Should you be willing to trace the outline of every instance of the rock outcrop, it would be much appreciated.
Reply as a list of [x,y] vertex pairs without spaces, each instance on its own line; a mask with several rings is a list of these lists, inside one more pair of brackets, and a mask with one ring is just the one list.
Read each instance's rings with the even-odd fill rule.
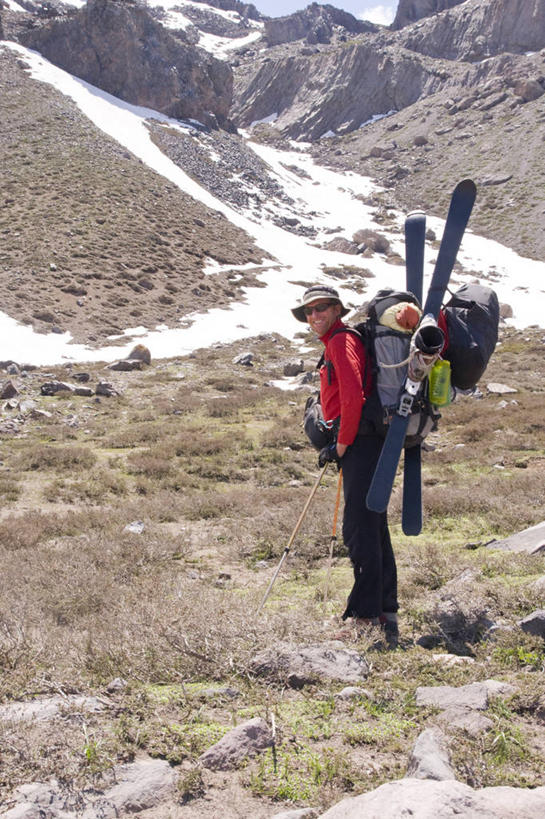
[[[497,80],[500,85],[499,93],[508,86],[522,102],[538,99],[545,89],[545,80],[540,73],[520,76],[518,64],[528,52],[539,52],[545,45],[545,5],[537,0],[414,0],[403,4],[406,15],[432,15],[398,31],[382,29],[364,34],[354,33],[348,42],[329,41],[329,35],[314,40],[314,49],[277,46],[237,67],[234,90],[233,119],[243,127],[274,116],[274,127],[288,137],[316,140],[325,135],[342,135],[439,92],[455,97],[463,95],[466,89],[484,89]],[[266,40],[272,45],[308,36],[312,6],[303,12],[266,23]]]
[[456,75],[457,66],[447,67],[398,47],[387,45],[378,48],[374,37],[348,44],[343,49],[322,51],[317,54],[272,58],[257,65],[255,73],[249,83],[235,79],[234,118],[243,127],[278,113],[275,126],[291,137],[303,136],[308,139],[317,139],[330,131],[343,133],[357,129],[377,114],[385,114],[409,106],[421,97],[437,92],[452,74]]
[[398,6],[395,18],[392,24],[392,29],[400,29],[423,18],[451,8],[464,2],[467,0],[399,0]]
[[461,815],[494,819],[533,819],[545,810],[545,787],[531,789],[508,787],[490,787],[474,790],[466,784],[450,780],[438,781],[407,778],[380,786],[376,790],[343,800],[321,815],[321,819],[359,819],[364,816],[379,816],[383,819],[397,819],[401,816],[417,816],[423,819]]
[[229,65],[185,41],[183,32],[171,32],[154,19],[145,7],[113,0],[90,0],[83,8],[75,13],[43,21],[20,33],[19,38],[23,44],[36,50],[56,65],[103,90],[131,103],[152,108],[175,118],[197,120],[209,127],[231,128],[228,117],[232,96],[232,73]]
[[349,13],[329,5],[320,5],[316,3],[312,3],[305,9],[286,16],[270,19],[265,22],[265,40],[269,46],[301,40],[306,40],[308,44],[329,43],[336,28],[342,29],[344,33],[357,33],[377,31],[379,27],[369,22],[359,20]]
[[438,14],[403,32],[400,41],[406,48],[437,58],[475,62],[506,52],[521,54],[531,51],[538,51],[545,46],[545,5],[539,0],[467,0],[448,14]]

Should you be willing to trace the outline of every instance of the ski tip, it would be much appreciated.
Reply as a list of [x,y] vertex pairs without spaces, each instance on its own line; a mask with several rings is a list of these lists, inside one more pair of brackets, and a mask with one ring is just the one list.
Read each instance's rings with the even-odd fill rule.
[[420,534],[422,527],[420,523],[420,525],[410,524],[403,522],[402,527],[403,533],[407,536],[416,536]]
[[455,191],[463,191],[467,193],[472,193],[475,197],[477,190],[477,188],[475,183],[472,179],[468,178],[460,181],[456,186]]
[[419,209],[417,209],[408,213],[406,217],[406,220],[419,218],[426,218],[426,215],[424,211]]

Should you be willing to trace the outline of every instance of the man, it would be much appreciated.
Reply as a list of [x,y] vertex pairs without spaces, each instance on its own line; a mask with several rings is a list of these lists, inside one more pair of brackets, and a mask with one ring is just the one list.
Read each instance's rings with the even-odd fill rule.
[[356,631],[371,624],[382,625],[389,646],[396,647],[398,638],[397,570],[388,527],[386,513],[376,513],[367,509],[365,500],[383,443],[371,419],[366,418],[365,405],[372,393],[372,368],[361,340],[353,333],[341,331],[346,326],[341,319],[348,313],[334,287],[315,285],[305,291],[300,302],[292,311],[295,318],[308,324],[324,344],[324,362],[320,369],[320,394],[325,421],[339,420],[335,454],[342,469],[344,498],[343,537],[353,566],[354,582],[342,620],[352,619]]

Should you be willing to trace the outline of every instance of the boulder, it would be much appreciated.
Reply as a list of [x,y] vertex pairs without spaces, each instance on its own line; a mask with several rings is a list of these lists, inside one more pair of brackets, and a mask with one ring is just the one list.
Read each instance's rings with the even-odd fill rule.
[[416,706],[421,707],[431,707],[443,710],[452,707],[460,707],[480,711],[484,710],[488,707],[489,693],[486,685],[479,683],[473,683],[459,687],[454,687],[446,685],[432,686],[421,686],[416,689]]
[[500,394],[498,395],[518,393],[517,389],[504,384],[499,383],[495,382],[490,382],[492,383],[487,384],[487,391],[492,394]]
[[522,630],[529,634],[545,639],[545,609],[533,611],[530,615],[520,620],[518,624]]
[[59,393],[64,392],[74,392],[74,387],[68,383],[57,381],[43,383],[40,389],[42,395],[47,396],[53,396]]
[[72,695],[64,697],[57,696],[26,701],[15,701],[0,706],[0,721],[17,722],[42,722],[50,720],[65,711],[75,710],[89,712],[96,712],[104,710],[104,706],[97,698]]
[[545,521],[499,541],[493,541],[487,544],[488,548],[518,553],[519,552],[526,552],[529,554],[536,554],[545,551]]
[[0,388],[0,399],[10,399],[20,394],[16,387],[11,380],[7,380]]
[[239,355],[233,358],[233,363],[244,366],[253,366],[253,360],[254,356],[251,352],[247,352]]
[[120,394],[114,387],[111,383],[102,381],[97,384],[95,391],[96,395],[99,396],[112,397]]
[[251,662],[251,669],[257,675],[279,679],[286,682],[295,689],[318,680],[336,680],[348,683],[358,683],[366,679],[369,672],[369,666],[366,660],[355,651],[344,648],[331,648],[323,645],[294,647],[285,645],[281,645],[259,653]]
[[407,772],[407,777],[419,779],[430,779],[439,781],[446,780],[452,780],[456,778],[450,763],[445,737],[436,729],[426,729],[418,737],[409,757]]
[[445,709],[436,719],[438,723],[450,732],[453,728],[461,730],[475,738],[493,728],[495,723],[481,712],[468,708],[456,706],[452,706]]
[[542,96],[544,92],[544,88],[537,80],[531,79],[524,79],[516,83],[513,89],[514,93],[521,98],[525,102],[527,102],[535,100]]
[[287,377],[291,377],[296,376],[304,372],[304,363],[302,359],[289,361],[285,364],[283,370],[283,375]]
[[77,819],[111,819],[115,817],[133,815],[147,810],[152,811],[163,802],[174,799],[177,774],[165,760],[144,759],[137,762],[117,765],[112,770],[112,780],[115,784],[104,790],[97,789],[81,790],[75,795],[73,790],[65,789],[57,780],[53,779],[46,783],[40,782],[27,783],[18,787],[14,792],[10,801],[16,803],[8,811],[2,814],[2,819]]
[[354,242],[359,245],[368,248],[373,252],[382,253],[387,253],[391,247],[388,239],[375,231],[368,229],[362,229],[355,232],[353,238]]
[[137,344],[131,351],[127,357],[127,360],[135,361],[136,360],[143,362],[144,364],[151,365],[151,353],[148,347],[142,344]]
[[143,370],[143,362],[139,359],[133,359],[129,358],[120,360],[109,365],[105,368],[114,371],[121,371],[126,372],[138,370]]
[[344,237],[336,237],[325,243],[325,247],[327,250],[354,255],[358,254],[358,244]]
[[216,770],[226,770],[234,768],[248,756],[252,756],[272,745],[272,733],[266,721],[261,718],[256,718],[246,722],[230,731],[220,740],[199,757],[199,761],[204,767]]
[[320,819],[360,819],[364,817],[386,819],[396,819],[407,816],[413,816],[419,819],[436,819],[440,817],[482,817],[488,819],[534,819],[545,814],[545,787],[534,788],[493,787],[476,790],[465,784],[452,780],[436,781],[405,778],[381,786],[373,791],[345,799],[322,814]]

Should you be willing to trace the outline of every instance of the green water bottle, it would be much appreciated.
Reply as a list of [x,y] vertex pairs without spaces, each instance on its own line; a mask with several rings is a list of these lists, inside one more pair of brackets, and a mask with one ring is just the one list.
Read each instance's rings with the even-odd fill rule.
[[432,368],[429,377],[429,398],[432,404],[439,406],[447,406],[450,402],[450,361],[439,359]]

